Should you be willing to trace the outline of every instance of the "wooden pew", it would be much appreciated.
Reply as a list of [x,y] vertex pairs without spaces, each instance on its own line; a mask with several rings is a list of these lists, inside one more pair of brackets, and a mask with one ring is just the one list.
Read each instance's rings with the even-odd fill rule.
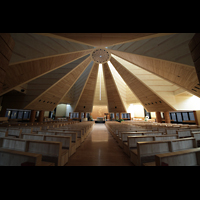
[[83,131],[84,130],[73,130],[69,131],[71,130],[59,129],[50,129],[52,130],[48,130],[48,132],[55,132],[56,135],[64,135],[68,136],[66,135],[70,134],[68,135],[72,137],[72,142],[76,143],[76,148],[80,147],[81,143],[81,139]]
[[17,129],[19,128],[13,129],[9,128],[8,131],[8,136],[17,137],[15,138],[20,138],[21,137],[22,129]]
[[13,150],[8,149],[0,148],[0,166],[55,166],[55,164],[54,163],[42,161],[42,156],[41,154],[37,154],[33,153],[19,151]]
[[197,143],[197,147],[199,147],[200,145],[200,132],[191,132],[192,137],[194,137],[195,138]]
[[130,159],[133,164],[137,166],[139,166],[146,162],[146,163],[150,162],[155,161],[155,155],[162,153],[166,153],[175,151],[184,150],[182,149],[196,148],[196,142],[195,138],[186,138],[182,139],[179,139],[162,141],[158,141],[142,142],[137,142],[137,149],[132,149],[130,152]]
[[[62,143],[62,147],[63,149],[67,149],[69,150],[68,155],[69,153],[69,157],[76,152],[76,149],[70,144],[72,144],[71,140],[71,136],[54,135],[45,135],[39,134],[41,135],[37,134],[24,134],[22,133],[21,135],[22,139],[28,140],[32,140],[49,141],[55,141],[60,142]],[[65,161],[68,162],[68,159]]]
[[200,166],[200,148],[191,148],[193,149],[189,149],[175,152],[170,152],[168,153],[155,155],[155,160],[156,166]]
[[148,136],[157,135],[163,135],[163,132],[155,131],[142,131],[144,132],[139,131],[134,133],[132,132],[122,132],[121,135],[121,139],[119,141],[119,145],[123,150],[124,146],[124,143],[128,141],[128,136],[136,136],[136,134],[138,135],[142,134],[140,135],[150,135]]
[[137,142],[148,141],[158,141],[167,140],[178,139],[178,135],[177,134],[173,134],[171,135],[150,135],[134,136],[128,136],[128,141],[124,143],[124,151],[129,157],[130,155],[130,150],[136,148],[137,148]]
[[13,138],[5,137],[1,137],[0,140],[0,147],[13,150],[29,152],[34,153],[42,154],[42,160],[44,161],[51,162],[55,163],[56,166],[62,166],[66,164],[65,161],[67,157],[68,159],[69,153],[68,155],[68,150],[62,150],[62,146],[61,142],[44,141],[34,140],[26,140],[19,138]]
[[46,131],[38,131],[38,133],[46,135],[53,135],[66,136],[70,136],[71,138],[70,156],[76,152],[76,150],[80,145],[80,140],[77,139],[77,134],[76,132],[68,131],[70,132],[58,131],[56,129],[53,131],[54,130]]
[[1,131],[0,129],[0,137],[7,137],[8,135],[8,131]]
[[178,130],[177,129],[176,134],[178,134],[178,137],[181,138],[188,137],[192,137],[190,129],[187,129],[183,130]]

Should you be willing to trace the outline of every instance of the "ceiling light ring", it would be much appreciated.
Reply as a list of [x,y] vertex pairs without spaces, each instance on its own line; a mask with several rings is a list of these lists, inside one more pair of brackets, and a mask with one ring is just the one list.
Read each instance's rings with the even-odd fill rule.
[[111,56],[111,54],[109,50],[105,48],[99,48],[95,49],[91,54],[91,57],[94,62],[99,64],[103,64],[108,62],[110,60]]

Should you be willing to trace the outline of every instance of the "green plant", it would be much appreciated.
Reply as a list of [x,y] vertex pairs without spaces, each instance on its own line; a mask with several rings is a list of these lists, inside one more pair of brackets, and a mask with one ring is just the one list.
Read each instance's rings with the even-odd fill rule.
[[123,121],[125,120],[121,119],[120,119],[120,124],[122,120]]

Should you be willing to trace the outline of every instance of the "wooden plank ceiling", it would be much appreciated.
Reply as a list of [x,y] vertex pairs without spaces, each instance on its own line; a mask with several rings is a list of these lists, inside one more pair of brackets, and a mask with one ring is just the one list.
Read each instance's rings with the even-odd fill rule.
[[[6,74],[2,90],[0,96],[3,96],[2,106],[9,108],[41,110],[51,111],[60,103],[70,103],[75,111],[80,112],[91,112],[93,105],[108,105],[109,112],[126,112],[126,104],[131,102],[140,103],[149,111],[169,111],[176,110],[172,101],[168,101],[166,97],[169,93],[174,97],[177,95],[186,93],[200,97],[200,85],[196,73],[188,45],[195,33],[87,33],[10,33],[15,44]],[[90,55],[96,47],[106,47],[110,52],[112,56],[110,62],[102,65],[103,71],[99,71],[98,64],[93,63]]]

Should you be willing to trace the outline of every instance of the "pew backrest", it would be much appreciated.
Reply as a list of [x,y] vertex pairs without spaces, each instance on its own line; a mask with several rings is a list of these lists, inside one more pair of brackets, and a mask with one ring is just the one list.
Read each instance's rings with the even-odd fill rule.
[[59,167],[61,164],[61,160],[62,146],[61,142],[46,141],[30,140],[26,140],[27,143],[26,148],[26,152],[28,152],[42,154],[42,156],[54,157],[58,160],[56,160],[56,163]]
[[168,135],[164,135],[156,136],[154,138],[155,141],[166,140],[178,139],[178,135],[176,134],[169,135],[168,133]]
[[193,166],[197,165],[200,166],[200,148],[191,148],[193,149],[189,149],[175,152],[170,152],[168,153],[155,155],[155,160],[156,166]]
[[50,135],[55,135],[55,132],[51,131],[38,131],[37,134]]
[[1,131],[0,129],[0,137],[7,137],[8,135],[8,131]]
[[192,137],[194,137],[197,141],[200,140],[200,132],[193,132],[191,133]]
[[179,139],[171,140],[172,150],[173,152],[176,151],[187,149],[194,148],[198,147],[196,145],[196,139],[192,137],[191,138],[187,138]]
[[22,163],[29,162],[33,163],[36,166],[41,166],[42,162],[42,156],[41,154],[37,154],[33,153],[19,151],[13,150],[8,149],[0,148],[0,166],[21,166]]
[[154,141],[154,136],[148,136],[140,135],[142,136],[137,135],[139,136],[129,136],[127,137],[128,145],[129,148],[136,148],[137,146],[137,142],[146,141]]
[[55,132],[55,135],[64,136],[70,136],[71,137],[71,141],[73,142],[77,142],[77,134],[78,133],[74,132],[70,131],[72,132]]
[[21,137],[22,139],[31,140],[44,140],[44,135],[40,134],[42,135],[36,134],[23,134],[22,132]]
[[13,129],[9,128],[8,131],[8,136],[15,136],[20,138],[21,137],[22,129]]
[[71,136],[54,135],[50,136],[52,135],[44,135],[44,140],[47,141],[52,141],[61,142],[62,146],[62,148],[71,149],[71,140],[72,142]]
[[184,130],[177,130],[176,133],[176,135],[177,133],[179,138],[186,137],[191,137],[192,135],[191,136],[191,131],[188,129]]
[[25,151],[26,147],[26,141],[20,138],[13,138],[5,137],[1,137],[0,140],[0,147],[3,148],[14,150],[19,151]]
[[20,128],[22,129],[22,133],[32,133],[33,132],[33,128],[31,127],[22,127],[24,128]]

